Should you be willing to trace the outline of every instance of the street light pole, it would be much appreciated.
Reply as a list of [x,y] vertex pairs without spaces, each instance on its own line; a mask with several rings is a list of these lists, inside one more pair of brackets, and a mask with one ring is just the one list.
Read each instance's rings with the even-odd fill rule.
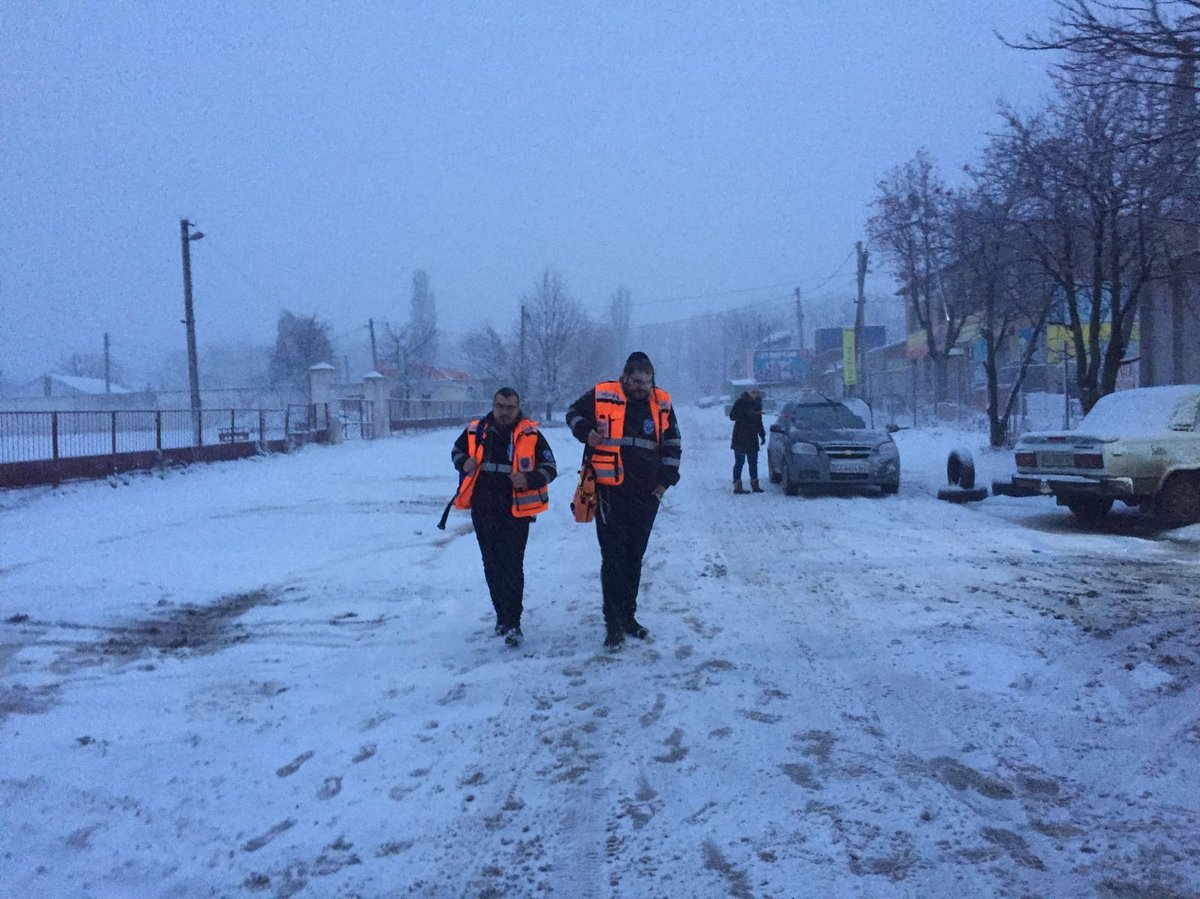
[[192,285],[190,255],[190,242],[204,237],[203,232],[188,233],[193,224],[185,218],[180,220],[184,287],[185,317],[184,322],[186,329],[190,388],[195,447],[202,445],[201,400],[199,386],[194,316],[193,311]]

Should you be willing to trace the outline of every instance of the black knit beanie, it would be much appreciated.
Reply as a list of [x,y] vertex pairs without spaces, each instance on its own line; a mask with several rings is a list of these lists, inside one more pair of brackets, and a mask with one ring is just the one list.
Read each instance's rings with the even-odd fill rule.
[[629,355],[626,361],[622,372],[627,376],[636,370],[644,370],[649,371],[652,376],[654,373],[654,368],[647,354],[639,351],[635,351]]

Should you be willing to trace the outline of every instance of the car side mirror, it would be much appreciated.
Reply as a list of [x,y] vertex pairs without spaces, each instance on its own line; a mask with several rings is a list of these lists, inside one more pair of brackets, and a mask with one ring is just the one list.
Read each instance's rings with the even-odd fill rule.
[[775,433],[785,433],[785,428],[777,423],[769,426],[769,431]]

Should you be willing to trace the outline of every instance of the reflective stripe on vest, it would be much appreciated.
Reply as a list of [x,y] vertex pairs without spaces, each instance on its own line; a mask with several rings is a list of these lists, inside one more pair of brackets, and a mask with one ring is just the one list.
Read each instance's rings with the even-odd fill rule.
[[656,438],[652,441],[642,437],[624,436],[624,423],[626,407],[626,397],[620,381],[600,382],[596,385],[594,395],[596,430],[602,435],[602,439],[592,452],[591,461],[597,484],[615,486],[624,482],[624,471],[621,455],[621,446],[631,446],[644,449],[657,450],[662,442],[662,435],[668,426],[671,407],[671,400],[669,394],[657,387],[651,388],[651,409]]
[[[537,424],[526,419],[517,423],[512,432],[513,448],[511,465],[483,461],[484,445],[483,435],[486,431],[477,418],[468,425],[467,433],[468,455],[476,461],[477,468],[462,481],[453,506],[460,509],[470,509],[473,492],[479,474],[484,471],[495,473],[522,472],[530,476],[537,467],[536,450],[538,433]],[[514,517],[532,517],[546,510],[549,504],[548,489],[544,486],[540,488],[521,490],[513,489],[512,513]]]

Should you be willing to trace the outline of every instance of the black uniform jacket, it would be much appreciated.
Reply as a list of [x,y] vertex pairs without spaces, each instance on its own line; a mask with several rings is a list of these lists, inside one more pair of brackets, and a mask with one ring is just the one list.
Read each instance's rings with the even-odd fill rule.
[[[480,472],[471,499],[472,510],[511,514],[514,487],[506,471],[484,471]],[[480,422],[484,435],[484,461],[505,465],[507,471],[511,471],[513,445],[512,428],[505,429],[496,424],[490,411]],[[555,458],[544,435],[539,431],[535,451],[536,469],[526,475],[530,489],[537,489],[551,482],[557,475]],[[453,466],[461,473],[468,456],[468,429],[464,429],[456,441],[452,453]]]
[[[681,437],[673,407],[669,414],[668,424],[656,450],[632,446],[621,446],[621,456],[624,473],[623,483],[617,489],[627,488],[638,493],[650,493],[659,485],[670,487],[678,483],[681,452]],[[587,436],[595,427],[595,393],[594,388],[577,399],[567,410],[566,420],[575,438],[586,444]],[[639,401],[627,396],[623,432],[626,436],[654,435],[654,422],[649,398]]]

